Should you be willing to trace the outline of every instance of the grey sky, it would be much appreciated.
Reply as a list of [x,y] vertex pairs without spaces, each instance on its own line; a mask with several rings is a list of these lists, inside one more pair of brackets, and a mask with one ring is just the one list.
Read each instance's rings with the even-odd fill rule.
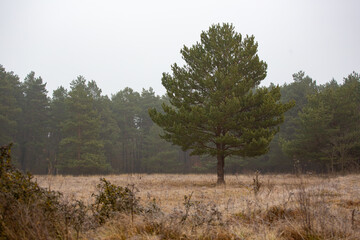
[[208,29],[211,24],[226,22],[233,23],[238,33],[254,35],[259,44],[259,57],[268,63],[268,75],[262,84],[291,82],[293,73],[303,70],[319,83],[324,83],[334,78],[339,82],[352,71],[360,72],[360,1],[354,0],[270,1],[209,1],[169,1],[115,1],[105,0],[99,1],[50,0],[36,1],[0,0],[0,62],[7,71],[14,71],[22,80],[31,71],[35,71],[37,76],[41,76],[47,85],[50,95],[60,84],[69,89],[69,83],[79,75],[83,75],[88,80],[95,80],[105,95],[115,93],[125,87],[130,87],[137,91],[152,86],[156,93],[161,95],[166,92],[161,83],[162,72],[169,72],[171,64],[175,62],[182,64],[181,56],[179,52],[183,45],[190,46],[200,39],[200,32]]

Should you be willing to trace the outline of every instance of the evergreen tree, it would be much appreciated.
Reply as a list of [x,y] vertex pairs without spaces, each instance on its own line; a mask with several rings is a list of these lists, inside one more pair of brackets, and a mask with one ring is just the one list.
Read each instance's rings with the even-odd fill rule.
[[139,132],[138,130],[140,122],[139,114],[140,108],[139,109],[140,95],[138,92],[134,92],[131,88],[125,88],[125,89],[112,96],[112,110],[113,110],[115,119],[120,130],[120,137],[118,145],[119,150],[118,163],[118,169],[122,172],[132,173],[136,171],[135,170],[140,168],[141,161],[140,160],[136,150],[138,147]]
[[60,143],[60,162],[58,166],[62,171],[63,173],[80,174],[92,174],[104,172],[108,170],[108,165],[106,161],[104,150],[104,142],[100,139],[101,127],[101,119],[99,114],[95,107],[95,97],[91,88],[91,84],[87,85],[84,77],[80,76],[71,83],[71,89],[66,100],[66,109],[68,113],[68,118],[62,125],[63,137]]
[[47,145],[48,153],[47,159],[48,163],[48,174],[56,174],[56,166],[58,163],[59,154],[60,150],[60,143],[62,139],[62,126],[64,122],[68,119],[68,113],[66,109],[66,100],[68,96],[67,90],[62,86],[57,89],[53,91],[53,94],[50,105],[50,127],[48,143]]
[[296,130],[296,122],[298,118],[298,114],[302,112],[302,110],[308,101],[308,96],[315,95],[318,91],[318,87],[315,81],[310,77],[306,75],[302,70],[297,73],[293,74],[293,82],[290,84],[285,84],[281,89],[281,102],[287,102],[292,100],[296,103],[294,107],[285,113],[285,120],[281,127],[280,134],[279,134],[282,138],[286,139],[290,139],[294,134]]
[[328,140],[332,136],[335,129],[330,127],[330,125],[333,120],[333,116],[331,115],[331,111],[328,105],[315,95],[309,97],[309,102],[308,104],[299,115],[298,124],[298,128],[292,139],[288,141],[284,144],[284,148],[295,163],[299,164],[302,170],[315,170],[320,171],[324,168],[327,152],[330,146]]
[[345,78],[343,85],[339,86],[333,81],[320,88],[320,92],[308,98],[308,104],[304,107],[303,112],[299,114],[298,129],[294,137],[285,143],[285,149],[288,154],[300,162],[303,167],[319,171],[323,171],[326,167],[331,171],[359,168],[359,164],[360,128],[360,77],[356,72]]
[[20,145],[20,161],[22,170],[29,170],[34,173],[47,173],[46,154],[46,143],[48,139],[49,127],[49,100],[47,96],[46,83],[43,82],[41,77],[36,78],[34,72],[30,72],[24,80],[23,87],[24,99],[22,105],[22,114],[20,122],[21,126]]
[[143,89],[140,98],[138,105],[138,111],[137,118],[138,116],[137,128],[138,132],[137,149],[137,154],[141,162],[141,171],[149,171],[153,165],[151,164],[149,159],[155,154],[160,153],[154,149],[159,148],[155,145],[158,144],[164,146],[165,141],[161,139],[156,133],[154,136],[154,124],[150,117],[148,113],[148,109],[152,108],[161,109],[161,101],[160,97],[155,95],[155,93],[151,87],[147,90]]
[[201,42],[194,45],[190,48],[185,47],[180,51],[187,65],[180,67],[175,63],[172,67],[173,75],[163,73],[162,83],[166,89],[171,105],[163,105],[164,115],[155,109],[151,109],[149,113],[154,122],[161,126],[165,131],[163,138],[173,143],[181,146],[183,150],[192,149],[192,155],[209,155],[217,157],[217,164],[218,184],[224,184],[224,168],[225,158],[232,155],[247,156],[255,156],[265,154],[273,137],[278,130],[278,126],[283,120],[283,115],[293,104],[280,104],[280,87],[269,89],[257,87],[266,76],[267,64],[260,60],[257,54],[257,44],[252,36],[243,39],[240,34],[235,32],[233,26],[228,24],[210,26],[209,31],[201,33]]
[[113,112],[111,110],[111,103],[110,99],[106,96],[101,95],[102,90],[99,88],[94,80],[93,80],[88,83],[88,87],[90,94],[94,100],[95,110],[99,113],[100,117],[101,126],[100,131],[100,138],[102,142],[103,140],[104,146],[104,151],[106,158],[107,162],[111,164],[114,167],[116,167],[116,156],[118,151],[117,146],[120,136],[120,130],[115,120]]
[[170,144],[159,137],[159,134],[163,132],[161,128],[154,124],[144,136],[143,143],[143,148],[142,165],[144,172],[149,173],[179,173],[183,168],[183,163],[179,159],[179,148]]
[[152,88],[148,88],[150,89],[148,90],[143,89],[140,97],[139,106],[139,110],[140,110],[138,115],[139,119],[138,126],[139,128],[143,133],[144,134],[148,133],[150,129],[154,124],[150,117],[147,111],[151,108],[161,109],[161,105],[162,101],[159,96],[155,95],[155,93]]
[[295,133],[298,126],[298,119],[308,101],[308,97],[318,92],[318,87],[313,79],[306,75],[302,70],[297,73],[293,74],[293,82],[289,84],[284,84],[281,88],[281,102],[285,103],[291,101],[296,102],[295,106],[284,114],[284,123],[280,127],[280,131],[275,136],[269,147],[269,152],[262,156],[250,159],[246,158],[246,167],[252,169],[258,169],[262,171],[272,171],[270,172],[279,171],[284,172],[292,171],[294,165],[293,158],[287,155],[284,151],[283,146],[283,142],[294,138]]
[[341,141],[336,141],[342,143],[339,145],[337,145],[338,153],[338,158],[342,169],[344,168],[344,164],[348,165],[349,168],[354,169],[360,169],[360,74],[355,72],[354,72],[347,76],[349,77],[344,78],[344,83],[340,92],[338,96],[339,99],[345,100],[345,107],[339,106],[339,112],[336,118],[339,119],[344,120],[340,126],[340,129],[343,129],[343,134],[339,136]]
[[12,72],[6,72],[4,67],[0,64],[0,146],[8,144],[12,142],[16,145],[16,137],[18,130],[18,121],[21,114],[21,96],[22,98],[21,84],[18,77]]

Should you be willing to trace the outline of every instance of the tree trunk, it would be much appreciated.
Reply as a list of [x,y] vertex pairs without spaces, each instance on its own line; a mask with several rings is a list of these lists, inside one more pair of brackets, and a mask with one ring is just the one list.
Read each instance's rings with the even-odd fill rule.
[[217,157],[217,177],[218,177],[217,181],[217,185],[221,185],[225,184],[224,175],[224,156],[222,154],[218,154]]

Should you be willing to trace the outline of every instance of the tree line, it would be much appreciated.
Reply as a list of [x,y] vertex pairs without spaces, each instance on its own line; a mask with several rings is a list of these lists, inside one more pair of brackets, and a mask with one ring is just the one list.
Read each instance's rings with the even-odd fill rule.
[[[58,87],[49,98],[46,85],[41,77],[37,77],[34,72],[29,73],[22,82],[14,72],[8,72],[0,64],[0,146],[13,142],[13,155],[20,169],[38,174],[93,174],[116,173],[169,173],[212,172],[216,169],[216,158],[204,156],[191,156],[191,151],[184,151],[179,147],[171,144],[158,137],[164,131],[152,122],[147,109],[154,108],[161,112],[161,104],[170,102],[168,96],[158,96],[151,88],[138,93],[130,88],[126,88],[109,97],[104,95],[94,80],[88,81],[81,75],[70,83],[70,88]],[[260,157],[229,157],[224,170],[229,173],[241,172],[247,169],[259,169],[264,172],[313,171],[319,172],[350,171],[360,167],[360,75],[354,72],[345,77],[341,85],[334,80],[320,86],[302,71],[293,75],[293,82],[280,86],[281,100],[284,103],[294,100],[296,104],[293,108],[286,112],[284,122],[272,141],[268,152]],[[272,84],[269,89],[276,87]]]
[[266,155],[259,157],[250,163],[254,167],[263,168],[269,171],[288,171],[290,168],[297,172],[303,172],[312,171],[324,173],[335,172],[348,172],[359,171],[360,165],[360,74],[353,72],[344,78],[342,84],[338,84],[334,79],[322,85],[319,85],[310,77],[301,71],[293,75],[293,82],[290,84],[284,84],[281,89],[282,101],[295,100],[296,104],[294,108],[285,113],[285,120],[270,146],[270,150]]
[[12,72],[7,72],[1,65],[0,72],[0,124],[1,128],[0,137],[0,144],[2,145],[14,142],[13,154],[20,169],[41,174],[49,173],[76,174],[121,173],[150,172],[172,172],[185,171],[184,168],[190,164],[186,162],[186,154],[179,154],[179,149],[163,141],[158,137],[160,129],[152,123],[147,112],[149,107],[156,107],[161,105],[165,98],[157,96],[151,88],[138,93],[129,88],[120,91],[110,97],[104,96],[95,81],[88,81],[81,75],[70,83],[70,90],[61,86],[54,91],[51,98],[47,96],[46,86],[41,77],[36,77],[34,71],[27,75],[23,82]]

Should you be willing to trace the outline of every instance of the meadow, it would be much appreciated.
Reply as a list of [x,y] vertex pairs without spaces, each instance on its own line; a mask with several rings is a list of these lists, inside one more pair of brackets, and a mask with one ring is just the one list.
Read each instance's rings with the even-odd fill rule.
[[360,239],[360,175],[331,176],[327,175],[265,175],[252,173],[244,175],[229,175],[225,177],[226,185],[216,186],[216,175],[187,175],[169,174],[165,175],[155,174],[149,175],[143,174],[95,176],[56,176],[36,175],[33,180],[42,187],[61,192],[66,201],[80,200],[89,205],[95,201],[93,195],[97,190],[97,185],[101,177],[118,186],[131,186],[140,204],[145,210],[140,213],[129,214],[119,213],[115,215],[103,225],[93,230],[88,230],[81,233],[79,239],[295,239]]

